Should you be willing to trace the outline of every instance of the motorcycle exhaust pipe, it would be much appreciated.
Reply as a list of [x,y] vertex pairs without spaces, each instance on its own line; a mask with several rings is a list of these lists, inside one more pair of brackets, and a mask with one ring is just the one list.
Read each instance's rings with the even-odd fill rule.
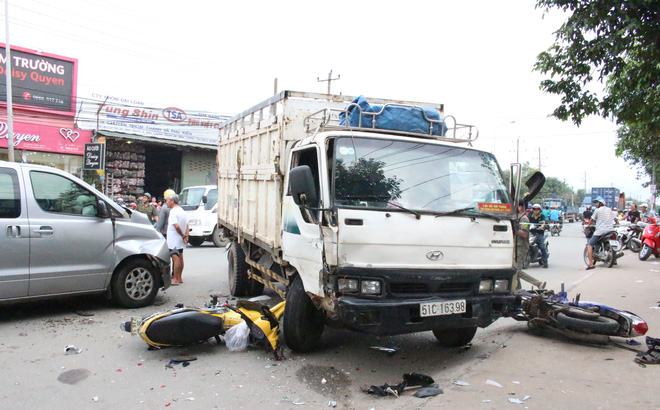
[[616,260],[617,259],[623,256],[625,254],[622,252],[617,252],[615,256]]
[[638,238],[635,237],[631,238],[631,240],[632,241],[639,245],[642,245],[642,241]]

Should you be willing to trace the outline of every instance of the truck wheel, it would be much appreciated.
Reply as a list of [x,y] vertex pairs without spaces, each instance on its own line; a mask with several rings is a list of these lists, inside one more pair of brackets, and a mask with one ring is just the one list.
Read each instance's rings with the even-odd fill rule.
[[260,282],[250,278],[249,281],[250,283],[248,292],[248,296],[254,297],[255,296],[259,296],[263,294],[264,286],[264,284]]
[[312,350],[317,347],[319,341],[325,325],[324,321],[325,317],[323,311],[316,308],[305,291],[300,277],[296,277],[292,283],[287,294],[283,323],[283,330],[287,346],[294,351],[299,352],[307,352]]
[[156,269],[149,261],[141,259],[131,260],[113,275],[111,283],[112,296],[114,301],[121,306],[127,308],[138,308],[147,306],[152,304],[158,291],[158,281],[156,277]]
[[441,347],[459,347],[468,344],[473,338],[477,330],[477,327],[468,327],[470,328],[449,329],[433,330],[433,333]]
[[201,246],[204,242],[204,238],[202,237],[189,237],[188,243],[194,247],[196,247]]
[[212,235],[212,240],[215,246],[218,247],[224,247],[228,243],[228,239],[225,235],[224,229],[218,228],[216,227],[213,232]]
[[230,247],[227,255],[228,259],[228,276],[230,291],[231,295],[241,297],[247,295],[250,287],[250,280],[247,273],[250,267],[245,260],[245,255],[239,243],[234,241]]

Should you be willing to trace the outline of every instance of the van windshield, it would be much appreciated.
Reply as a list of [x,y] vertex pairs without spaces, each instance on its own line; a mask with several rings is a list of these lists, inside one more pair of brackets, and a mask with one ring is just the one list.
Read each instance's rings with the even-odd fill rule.
[[180,196],[179,200],[179,204],[184,210],[188,211],[192,210],[196,210],[202,202],[203,195],[206,189],[203,187],[198,188],[187,188],[183,190]]
[[[491,204],[510,204],[510,197],[496,160],[490,153],[459,147],[446,146],[428,143],[377,139],[360,137],[338,137],[335,142],[333,166],[333,197],[335,206],[350,207],[402,208],[422,212],[440,213],[451,212],[486,212],[499,207]],[[510,206],[506,205],[499,210],[508,208],[510,213]]]

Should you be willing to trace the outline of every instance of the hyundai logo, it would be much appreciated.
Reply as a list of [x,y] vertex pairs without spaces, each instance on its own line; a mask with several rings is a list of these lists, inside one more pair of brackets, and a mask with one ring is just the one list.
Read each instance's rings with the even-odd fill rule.
[[435,250],[428,252],[426,255],[427,259],[434,261],[436,261],[442,259],[444,255],[443,254],[441,251],[437,250]]

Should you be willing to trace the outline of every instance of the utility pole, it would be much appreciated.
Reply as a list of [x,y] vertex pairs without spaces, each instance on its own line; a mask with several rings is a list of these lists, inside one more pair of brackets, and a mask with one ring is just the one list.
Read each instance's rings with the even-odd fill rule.
[[14,162],[14,145],[13,122],[12,88],[11,52],[10,48],[9,29],[9,9],[8,0],[5,0],[5,14],[6,36],[6,53],[5,57],[6,61],[6,66],[5,70],[6,74],[6,91],[7,113],[7,119],[8,131],[7,135],[8,141],[8,162]]
[[327,80],[327,94],[331,94],[331,82],[340,79],[340,75],[339,74],[336,78],[332,78],[332,71],[331,69],[329,73],[327,79],[322,80],[321,81],[319,77],[317,77],[317,82],[326,82]]

